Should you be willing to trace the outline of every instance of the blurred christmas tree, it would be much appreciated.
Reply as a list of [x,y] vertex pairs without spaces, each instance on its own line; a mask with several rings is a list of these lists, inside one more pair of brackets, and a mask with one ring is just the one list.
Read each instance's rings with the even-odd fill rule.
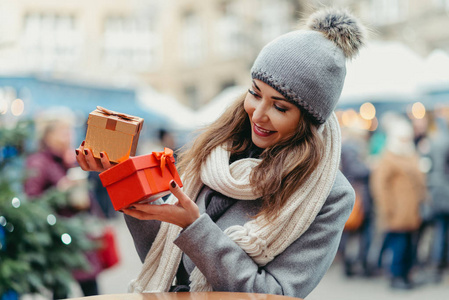
[[50,190],[39,199],[27,200],[22,191],[22,183],[25,175],[22,163],[26,153],[24,145],[27,137],[32,130],[30,122],[19,122],[14,128],[0,128],[0,299],[14,299],[14,294],[43,293],[50,291],[68,294],[73,281],[72,271],[78,269],[85,269],[89,267],[83,252],[96,246],[87,237],[84,220],[78,217],[66,218],[56,215],[57,208],[66,205],[68,200],[67,194],[54,190]]

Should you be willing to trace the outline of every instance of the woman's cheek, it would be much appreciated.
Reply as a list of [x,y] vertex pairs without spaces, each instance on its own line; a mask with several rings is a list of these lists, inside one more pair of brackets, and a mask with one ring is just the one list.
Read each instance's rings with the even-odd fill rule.
[[251,113],[252,111],[251,106],[252,108],[251,104],[251,100],[247,98],[249,97],[247,96],[244,101],[244,109],[251,118]]

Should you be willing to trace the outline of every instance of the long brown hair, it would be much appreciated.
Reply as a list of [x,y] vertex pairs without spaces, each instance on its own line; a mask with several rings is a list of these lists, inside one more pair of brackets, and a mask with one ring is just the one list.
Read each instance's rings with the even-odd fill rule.
[[[261,210],[258,215],[264,215],[269,218],[275,217],[287,200],[307,179],[316,168],[322,156],[324,145],[317,131],[317,127],[307,113],[301,110],[301,116],[297,131],[274,145],[265,149],[260,156],[262,162],[252,170],[250,182],[254,190],[262,191],[262,198],[263,202]],[[243,154],[252,145],[251,134],[251,126],[249,117],[244,108],[245,93],[238,98],[224,113],[221,117],[201,131],[193,144],[181,149],[177,165],[179,172],[189,180],[196,180],[200,173],[202,164],[214,148],[227,142],[232,141],[228,150],[233,155]]]

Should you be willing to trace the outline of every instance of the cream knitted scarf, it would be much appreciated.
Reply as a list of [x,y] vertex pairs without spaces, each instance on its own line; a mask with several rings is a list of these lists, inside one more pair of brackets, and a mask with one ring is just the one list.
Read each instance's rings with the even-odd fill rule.
[[[223,231],[250,256],[260,266],[264,266],[282,252],[305,232],[313,221],[330,193],[336,176],[339,164],[341,144],[340,129],[336,116],[333,114],[322,126],[322,135],[325,146],[324,156],[316,169],[304,184],[290,197],[281,211],[278,218],[269,223],[264,217],[259,217],[248,222],[241,226],[232,226]],[[196,198],[203,184],[229,197],[241,200],[255,200],[262,196],[253,193],[249,180],[250,171],[261,161],[257,159],[241,159],[229,165],[229,152],[223,147],[217,147],[211,153],[202,167],[201,178],[184,186],[184,191],[192,200]],[[183,253],[173,242],[181,231],[180,227],[167,223],[162,223],[157,236],[144,262],[141,272],[137,278],[131,282],[129,288],[130,292],[164,292],[168,291],[175,277]],[[212,290],[205,277],[196,267],[190,275],[191,285],[191,291],[208,291]],[[173,203],[177,200],[172,196],[167,200]]]

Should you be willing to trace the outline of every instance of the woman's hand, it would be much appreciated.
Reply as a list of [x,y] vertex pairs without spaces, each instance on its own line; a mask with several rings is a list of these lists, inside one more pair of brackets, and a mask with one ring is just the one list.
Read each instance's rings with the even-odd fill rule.
[[124,213],[140,220],[157,220],[174,224],[183,228],[187,227],[200,217],[199,209],[195,202],[192,201],[179,187],[173,179],[170,183],[170,190],[178,200],[175,204],[171,205],[172,204],[153,205],[149,204],[134,204],[130,207],[122,210]]
[[90,148],[84,147],[85,142],[83,141],[80,146],[80,147],[75,150],[76,154],[76,159],[80,167],[85,171],[94,171],[101,172],[109,169],[112,165],[109,160],[106,152],[100,152],[100,163],[95,159]]

